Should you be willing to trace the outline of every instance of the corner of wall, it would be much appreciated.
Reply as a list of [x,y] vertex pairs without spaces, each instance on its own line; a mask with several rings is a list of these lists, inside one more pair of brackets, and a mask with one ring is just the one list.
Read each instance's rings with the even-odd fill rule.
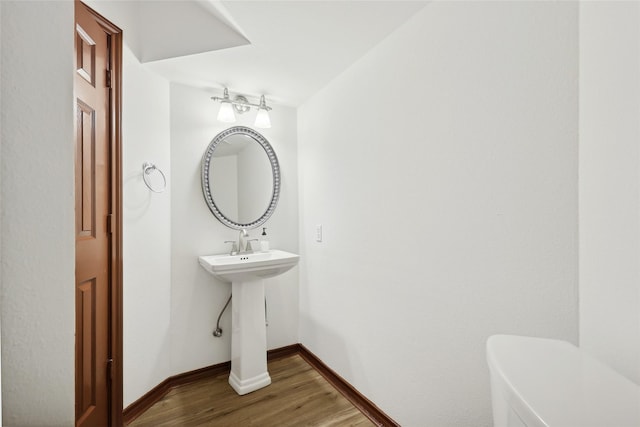
[[640,114],[640,84],[637,77],[640,72],[640,5],[635,2],[580,2],[580,104],[579,122],[580,144],[579,161],[580,319],[580,343],[581,347],[640,385],[640,268],[638,262],[640,254],[640,153],[637,142],[640,137],[638,118]]

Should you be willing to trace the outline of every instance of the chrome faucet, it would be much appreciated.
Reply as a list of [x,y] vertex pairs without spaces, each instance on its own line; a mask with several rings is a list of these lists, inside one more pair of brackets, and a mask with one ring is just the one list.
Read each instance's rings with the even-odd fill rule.
[[227,243],[231,243],[232,245],[229,255],[233,256],[238,254],[237,242],[229,240],[224,242]]
[[242,253],[247,251],[247,243],[246,238],[250,236],[246,230],[247,229],[241,229],[239,233],[238,248],[238,253]]
[[240,229],[239,235],[238,242],[233,241],[229,240],[224,243],[231,243],[232,245],[229,255],[235,255],[247,253],[253,253],[253,249],[250,242],[253,241],[257,241],[258,239],[247,240],[249,235],[246,229]]

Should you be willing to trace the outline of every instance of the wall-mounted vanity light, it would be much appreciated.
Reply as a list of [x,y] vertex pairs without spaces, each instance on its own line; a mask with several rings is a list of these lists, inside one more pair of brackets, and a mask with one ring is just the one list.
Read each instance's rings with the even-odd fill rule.
[[256,107],[258,110],[254,125],[259,128],[271,128],[271,123],[268,112],[273,108],[267,106],[264,95],[261,96],[260,100],[260,104],[255,104],[248,102],[247,98],[241,95],[237,95],[234,99],[230,98],[227,88],[224,88],[223,98],[217,97],[210,98],[221,103],[217,118],[220,122],[231,123],[236,121],[235,112],[242,114],[250,110],[250,107]]

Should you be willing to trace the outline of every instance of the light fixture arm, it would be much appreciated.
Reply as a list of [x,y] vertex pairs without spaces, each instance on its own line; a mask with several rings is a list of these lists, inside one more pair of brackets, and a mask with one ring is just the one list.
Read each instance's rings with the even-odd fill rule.
[[264,100],[264,95],[261,96],[261,103],[257,104],[248,102],[245,98],[241,96],[234,99],[230,99],[228,95],[227,89],[225,89],[225,96],[223,98],[215,96],[210,99],[220,102],[228,102],[235,106],[244,107],[250,107],[261,108],[271,112],[272,108],[267,106]]

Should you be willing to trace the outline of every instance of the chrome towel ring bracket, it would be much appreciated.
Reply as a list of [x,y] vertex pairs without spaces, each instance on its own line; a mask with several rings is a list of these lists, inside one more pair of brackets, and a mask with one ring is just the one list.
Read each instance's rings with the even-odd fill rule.
[[[149,162],[145,162],[142,166],[143,172],[142,176],[145,184],[150,190],[156,193],[162,193],[166,188],[167,183],[166,178],[163,172],[155,165]],[[149,175],[155,171],[158,172],[162,178],[163,181],[162,188],[154,188],[149,181]]]

